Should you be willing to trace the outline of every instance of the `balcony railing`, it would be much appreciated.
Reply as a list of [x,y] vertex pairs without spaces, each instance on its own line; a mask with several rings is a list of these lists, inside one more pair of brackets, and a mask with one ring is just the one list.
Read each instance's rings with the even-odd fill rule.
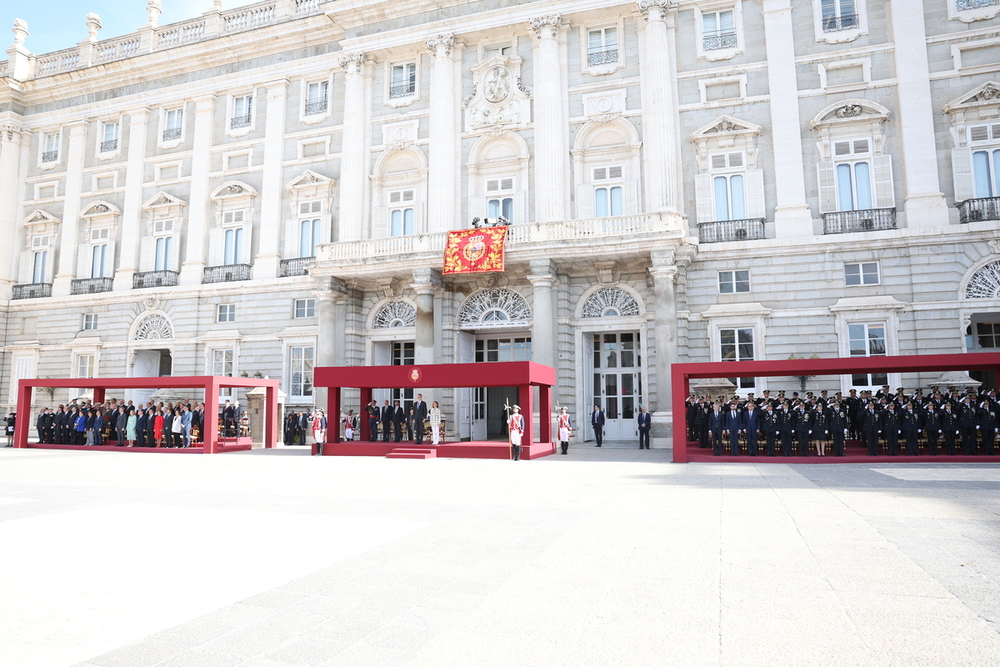
[[231,120],[231,129],[236,129],[250,126],[252,122],[252,114],[249,114],[241,116],[234,116]]
[[328,106],[327,99],[305,102],[305,115],[311,115],[323,113],[327,111]]
[[228,265],[209,267],[205,267],[204,270],[202,283],[206,284],[211,283],[242,281],[251,279],[251,271],[252,265],[248,264],[234,264]]
[[824,234],[831,234],[876,231],[896,229],[896,208],[886,208],[884,209],[873,209],[824,213]]
[[163,141],[175,140],[180,139],[182,135],[182,128],[178,127],[179,128],[168,128],[163,131]]
[[306,264],[315,261],[315,257],[304,257],[300,258],[286,259],[280,261],[279,273],[279,277],[286,277],[307,275]]
[[28,284],[14,285],[12,299],[22,299],[41,298],[50,297],[52,293],[52,283],[32,283]]
[[42,153],[42,163],[50,162],[58,161],[59,152],[57,151],[46,151]]
[[618,62],[618,48],[613,49],[607,49],[588,53],[588,66],[596,66],[608,64],[613,64]]
[[847,13],[834,16],[827,16],[822,18],[823,32],[836,32],[855,29],[859,27],[859,17],[857,13]]
[[765,219],[744,219],[698,223],[699,243],[711,243],[765,239]]
[[113,139],[115,140],[110,140],[101,142],[100,148],[100,152],[103,153],[111,152],[117,150],[118,146],[118,139]]
[[409,96],[415,94],[415,83],[414,82],[390,86],[389,93],[389,98],[397,98]]
[[1000,5],[1000,0],[956,0],[956,7],[958,11],[964,11],[976,9],[984,7]]
[[150,288],[168,286],[176,286],[178,283],[179,272],[166,270],[158,270],[160,271],[138,272],[133,275],[133,289]]
[[71,294],[76,295],[108,292],[113,289],[113,278],[92,278],[88,279],[74,279],[71,283]]
[[735,48],[737,45],[737,36],[735,32],[721,33],[703,36],[703,50],[708,51]]
[[984,198],[970,199],[960,203],[958,207],[961,223],[966,223],[982,221],[995,221],[1000,220],[1000,197]]

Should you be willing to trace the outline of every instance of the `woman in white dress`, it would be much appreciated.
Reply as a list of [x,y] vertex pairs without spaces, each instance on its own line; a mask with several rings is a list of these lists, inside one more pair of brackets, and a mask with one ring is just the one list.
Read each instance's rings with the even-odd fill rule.
[[440,428],[442,421],[442,414],[437,401],[433,401],[431,409],[428,414],[428,420],[432,429],[432,444],[436,446],[440,441]]

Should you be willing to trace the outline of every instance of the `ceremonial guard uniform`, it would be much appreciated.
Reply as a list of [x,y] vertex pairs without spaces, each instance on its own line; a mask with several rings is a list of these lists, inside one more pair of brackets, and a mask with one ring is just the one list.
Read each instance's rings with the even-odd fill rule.
[[761,413],[760,418],[760,429],[764,436],[766,441],[766,455],[770,457],[776,456],[776,443],[779,426],[779,417],[778,413],[774,411],[770,403],[768,402]]
[[996,406],[988,401],[983,403],[980,415],[980,429],[984,451],[986,455],[995,455],[995,442],[998,424]]
[[569,441],[571,428],[570,417],[565,408],[562,408],[557,418],[557,428],[558,436],[561,447],[561,453],[564,455],[568,454]]
[[826,410],[821,406],[812,412],[812,438],[816,443],[818,456],[825,456],[825,450],[826,444],[829,439],[830,426],[828,416]]
[[934,401],[930,401],[926,406],[925,412],[923,416],[923,428],[926,435],[928,453],[933,456],[938,454],[938,440],[942,431],[942,426],[941,415],[936,409]]
[[887,446],[888,452],[890,456],[897,456],[899,453],[899,447],[898,443],[901,432],[901,424],[900,415],[896,412],[894,403],[889,403],[887,408],[883,416],[882,430]]
[[778,424],[781,441],[782,452],[782,456],[793,456],[793,439],[795,419],[795,414],[786,403],[778,412]]
[[869,456],[877,456],[879,453],[879,437],[882,431],[881,415],[876,411],[873,403],[869,403],[863,414],[863,421],[862,430],[867,447]]
[[508,418],[509,439],[511,446],[511,454],[513,460],[518,461],[520,458],[522,446],[521,442],[524,429],[524,417],[519,413],[520,407],[515,404],[512,408],[512,413]]
[[794,425],[798,446],[797,456],[809,456],[809,446],[811,431],[811,417],[806,411],[804,405],[795,409],[793,417]]
[[845,439],[849,430],[849,415],[842,404],[835,403],[832,407],[829,414],[829,423],[830,433],[833,441],[835,456],[841,457],[845,456]]
[[920,419],[911,406],[909,406],[902,412],[900,423],[900,430],[905,438],[906,446],[906,454],[910,456],[915,456],[919,454],[919,446],[918,439],[921,429]]
[[951,404],[946,402],[943,410],[940,415],[942,432],[945,442],[945,447],[948,455],[956,455],[957,451],[956,445],[956,441],[959,430],[958,416],[954,411]]
[[964,455],[974,455],[978,454],[977,431],[979,428],[977,411],[974,405],[967,399],[960,405],[959,422],[959,426],[962,437],[962,446]]

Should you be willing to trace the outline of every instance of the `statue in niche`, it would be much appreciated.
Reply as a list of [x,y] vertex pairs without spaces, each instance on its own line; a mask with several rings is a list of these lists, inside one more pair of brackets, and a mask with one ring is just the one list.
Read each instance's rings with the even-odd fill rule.
[[507,98],[510,91],[510,72],[505,66],[498,66],[491,69],[486,78],[484,88],[484,96],[487,101],[493,103],[498,103]]

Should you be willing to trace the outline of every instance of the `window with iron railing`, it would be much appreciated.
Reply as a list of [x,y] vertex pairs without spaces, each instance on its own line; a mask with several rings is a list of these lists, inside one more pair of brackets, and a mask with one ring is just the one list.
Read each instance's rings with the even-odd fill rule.
[[616,27],[588,30],[588,66],[592,67],[617,63],[619,59],[619,47]]
[[860,23],[855,0],[822,0],[821,6],[822,16],[822,27],[824,32],[834,32],[857,29]]
[[314,115],[326,112],[328,108],[328,98],[329,82],[327,81],[308,83],[304,113],[307,115]]
[[233,111],[231,121],[231,128],[234,129],[248,127],[252,124],[253,104],[253,99],[252,94],[233,98]]
[[400,64],[392,65],[391,79],[389,93],[390,98],[397,98],[410,96],[415,94],[416,86],[416,62]]
[[721,11],[704,13],[702,17],[703,45],[703,51],[710,51],[737,47],[737,37],[735,28],[734,11],[730,9]]

